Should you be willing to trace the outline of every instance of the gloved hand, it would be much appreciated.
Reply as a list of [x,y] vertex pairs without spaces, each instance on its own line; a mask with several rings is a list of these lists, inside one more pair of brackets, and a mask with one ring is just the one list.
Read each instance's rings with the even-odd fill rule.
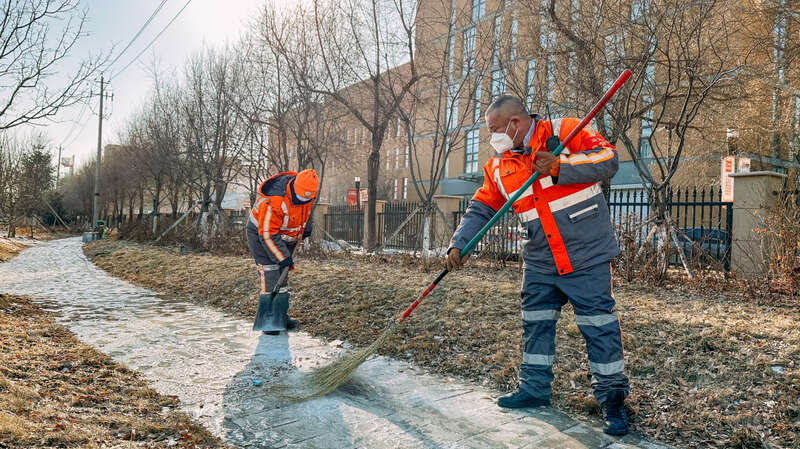
[[446,268],[451,272],[456,270],[460,268],[466,261],[469,257],[469,254],[462,257],[460,255],[460,249],[456,248],[451,248],[448,252],[445,261]]
[[560,165],[560,159],[549,152],[543,152],[539,151],[535,153],[535,157],[533,163],[533,169],[544,176],[550,175],[555,177],[558,176]]
[[288,266],[291,271],[294,267],[294,264],[291,256],[289,256],[284,259],[278,264],[281,269],[282,269]]

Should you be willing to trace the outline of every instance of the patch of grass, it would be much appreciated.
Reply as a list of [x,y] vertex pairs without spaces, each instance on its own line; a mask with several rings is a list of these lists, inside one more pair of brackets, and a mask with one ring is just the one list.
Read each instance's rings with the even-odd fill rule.
[[54,323],[51,316],[39,309],[26,298],[0,294],[0,387],[0,447],[120,447],[129,444],[150,447],[166,447],[169,440],[179,447],[226,447],[187,415],[176,410],[177,399],[163,396],[148,387],[138,374],[117,364],[105,355],[82,343],[67,329]]
[[[757,444],[800,449],[800,312],[798,308],[758,303],[758,298],[725,295],[718,289],[706,289],[704,294],[676,285],[660,288],[629,284],[615,286],[617,309],[621,314],[627,369],[633,389],[626,403],[635,429],[648,437],[682,447],[753,447]],[[520,275],[516,270],[497,270],[471,262],[471,267],[447,277],[414,312],[402,328],[380,348],[380,353],[407,360],[443,374],[460,377],[503,391],[515,389],[521,356]],[[398,313],[402,312],[441,269],[435,264],[421,265],[409,259],[380,256],[352,256],[307,259],[300,255],[290,278],[292,294],[290,313],[301,322],[302,330],[327,339],[345,339],[363,348],[375,341]],[[181,255],[177,249],[143,246],[117,241],[97,241],[83,247],[86,254],[100,267],[117,276],[168,295],[214,305],[248,320],[254,317],[256,306],[256,269],[252,260],[245,257],[214,257],[207,254]],[[555,374],[553,403],[556,407],[590,419],[599,419],[600,410],[592,396],[584,342],[574,322],[571,306],[566,306],[557,327]]]

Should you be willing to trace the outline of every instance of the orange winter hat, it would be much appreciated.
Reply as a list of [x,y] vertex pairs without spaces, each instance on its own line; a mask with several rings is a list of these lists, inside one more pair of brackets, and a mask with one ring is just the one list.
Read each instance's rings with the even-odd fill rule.
[[294,195],[301,200],[307,201],[312,200],[316,197],[318,186],[318,177],[316,173],[313,169],[307,169],[298,173],[293,184]]

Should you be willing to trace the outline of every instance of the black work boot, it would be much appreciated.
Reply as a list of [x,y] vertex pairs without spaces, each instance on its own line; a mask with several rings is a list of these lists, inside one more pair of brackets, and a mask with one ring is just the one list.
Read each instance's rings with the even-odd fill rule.
[[628,423],[627,416],[624,405],[624,392],[621,390],[611,390],[603,405],[606,420],[604,429],[604,433],[616,436],[621,436],[628,433]]
[[287,330],[296,329],[298,326],[298,321],[287,317],[286,322],[286,328]]
[[515,391],[497,399],[498,406],[505,408],[523,408],[530,407],[549,406],[550,402],[549,398],[538,398],[528,393],[520,388]]
[[263,334],[268,335],[275,336],[280,334],[280,331],[263,331]]

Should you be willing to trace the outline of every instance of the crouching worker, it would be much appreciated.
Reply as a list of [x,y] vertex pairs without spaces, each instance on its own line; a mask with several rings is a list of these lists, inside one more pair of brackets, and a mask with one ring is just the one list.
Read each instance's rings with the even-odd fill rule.
[[585,340],[595,397],[604,409],[607,422],[604,432],[614,435],[624,435],[629,430],[623,402],[629,391],[629,383],[624,371],[622,337],[611,289],[610,261],[619,251],[599,181],[613,177],[618,167],[618,157],[614,147],[589,126],[580,131],[559,156],[551,154],[579,122],[573,118],[543,119],[536,115],[529,115],[519,98],[503,95],[488,107],[486,121],[496,155],[490,158],[483,169],[484,184],[475,194],[452,239],[446,262],[448,270],[457,269],[467,258],[459,256],[461,250],[535,171],[540,177],[511,205],[528,233],[522,251],[524,268],[521,298],[523,337],[523,351],[517,391],[498,399],[498,405],[505,408],[548,406],[550,402],[555,346],[556,323],[565,304],[572,303],[576,323]]
[[[293,269],[292,253],[296,245],[311,234],[310,211],[318,189],[318,177],[314,170],[307,169],[300,172],[286,172],[280,173],[266,180],[260,185],[258,198],[252,208],[246,228],[248,247],[257,265],[259,280],[259,302],[267,299],[275,287],[283,268]],[[291,329],[297,327],[297,322],[288,317],[289,291],[285,277],[276,296],[272,299],[270,310],[272,329],[278,328]],[[279,330],[268,330],[263,333],[270,335],[277,335]]]

